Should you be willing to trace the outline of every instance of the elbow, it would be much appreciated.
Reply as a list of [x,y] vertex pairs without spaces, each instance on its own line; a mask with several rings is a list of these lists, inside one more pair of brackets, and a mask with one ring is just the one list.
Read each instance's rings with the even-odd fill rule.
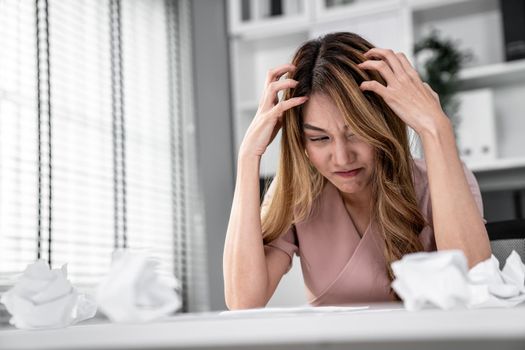
[[227,300],[226,305],[229,311],[239,310],[243,310],[250,309],[261,308],[265,307],[265,303],[254,303],[239,301],[228,301]]
[[239,293],[236,295],[233,293],[225,291],[225,302],[227,309],[232,311],[235,310],[251,309],[258,308],[264,308],[268,302],[259,296],[253,296],[239,295]]
[[491,258],[492,253],[490,249],[490,247],[488,251],[488,252],[481,253],[476,256],[466,259],[468,260],[468,264],[469,270],[478,264]]
[[487,246],[482,249],[480,247],[478,250],[472,251],[465,251],[465,256],[466,254],[468,265],[469,270],[478,264],[491,258],[492,254],[490,243],[488,243]]

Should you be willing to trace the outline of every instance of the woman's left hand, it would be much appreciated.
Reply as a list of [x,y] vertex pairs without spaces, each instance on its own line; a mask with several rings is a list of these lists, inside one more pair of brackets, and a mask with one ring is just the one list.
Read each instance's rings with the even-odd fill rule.
[[360,85],[361,91],[371,91],[381,96],[384,100],[397,115],[420,135],[426,131],[435,131],[439,122],[447,118],[441,107],[438,96],[427,83],[422,82],[421,78],[403,53],[395,53],[391,50],[378,48],[373,48],[364,54],[369,59],[357,66],[365,70],[374,70],[378,71],[386,82],[386,86],[374,80],[365,81]]

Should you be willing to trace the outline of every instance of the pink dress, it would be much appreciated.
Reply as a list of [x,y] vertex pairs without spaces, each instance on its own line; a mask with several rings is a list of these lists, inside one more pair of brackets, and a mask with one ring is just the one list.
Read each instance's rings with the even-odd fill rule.
[[[315,215],[296,225],[275,240],[265,246],[265,253],[268,254],[273,250],[286,254],[292,259],[294,253],[299,256],[309,303],[314,306],[393,301],[393,296],[390,292],[390,283],[383,254],[384,244],[373,222],[368,226],[361,239],[345,207],[342,197],[334,185],[328,182],[320,196],[321,205]],[[425,162],[421,159],[414,159],[413,170],[415,188],[419,209],[430,225],[425,227],[418,237],[426,251],[436,251],[436,246],[433,229],[431,201]],[[472,193],[482,216],[483,212],[480,190],[474,175],[464,165],[464,171]],[[265,199],[265,204],[272,191],[271,187]],[[292,263],[290,259],[289,271]]]

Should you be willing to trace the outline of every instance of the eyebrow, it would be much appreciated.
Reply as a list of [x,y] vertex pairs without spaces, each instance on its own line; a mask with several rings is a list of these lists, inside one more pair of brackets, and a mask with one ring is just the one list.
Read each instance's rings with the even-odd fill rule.
[[[307,129],[316,131],[325,132],[327,131],[323,129],[312,125],[307,123],[303,123],[303,129]],[[348,125],[345,125],[345,129],[349,128],[348,127]]]
[[323,129],[309,124],[308,123],[304,123],[303,125],[303,129],[315,130],[316,131],[326,132],[327,131]]

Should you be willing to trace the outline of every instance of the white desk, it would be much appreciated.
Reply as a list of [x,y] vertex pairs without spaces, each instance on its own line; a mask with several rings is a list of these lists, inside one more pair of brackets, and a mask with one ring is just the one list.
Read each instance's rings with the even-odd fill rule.
[[5,329],[0,331],[0,349],[179,349],[183,348],[202,349],[216,348],[297,349],[452,349],[495,349],[499,350],[514,349],[525,350],[525,305],[510,309],[490,309],[454,311],[428,310],[409,312],[401,309],[399,304],[376,304],[369,310],[340,313],[301,314],[220,315],[216,313],[178,315],[167,321],[140,325],[132,324],[95,324],[79,325],[60,330],[28,331]]

